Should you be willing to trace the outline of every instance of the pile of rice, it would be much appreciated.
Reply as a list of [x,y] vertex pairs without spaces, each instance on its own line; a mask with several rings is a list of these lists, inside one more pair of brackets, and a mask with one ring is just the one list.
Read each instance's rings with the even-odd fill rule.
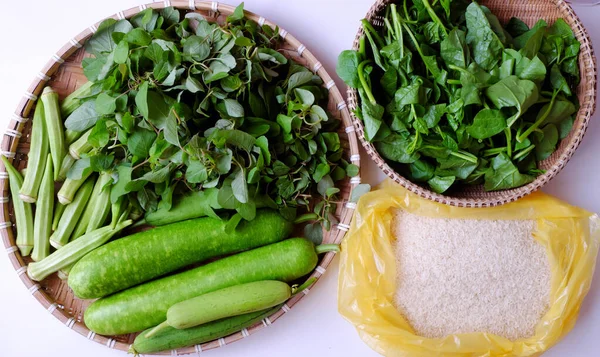
[[444,219],[422,217],[399,210],[395,214],[392,231],[396,238],[395,247],[397,262],[397,289],[394,304],[407,319],[417,334],[429,338],[439,338],[450,334],[480,332],[492,333],[514,340],[534,335],[536,325],[549,308],[550,281],[551,277],[549,262],[543,246],[532,237],[535,222],[529,220],[507,221]]

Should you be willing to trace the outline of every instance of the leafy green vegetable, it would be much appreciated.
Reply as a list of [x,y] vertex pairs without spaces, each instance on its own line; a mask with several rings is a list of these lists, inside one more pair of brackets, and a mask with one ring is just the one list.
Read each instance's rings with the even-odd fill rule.
[[[550,25],[541,19],[531,29],[521,20],[513,18],[504,26],[488,8],[470,0],[407,0],[397,4],[392,2],[383,12],[382,25],[376,27],[362,19],[365,36],[358,41],[358,51],[343,51],[338,58],[337,72],[349,87],[357,89],[360,100],[354,114],[364,123],[364,138],[376,147],[380,155],[397,171],[413,181],[428,185],[433,191],[442,193],[454,186],[483,184],[486,190],[508,189],[528,184],[540,171],[537,162],[549,157],[573,126],[574,116],[578,109],[575,89],[579,82],[578,56],[580,45],[568,24],[560,18]],[[334,168],[329,173],[336,177]]]
[[[242,3],[221,25],[209,22],[201,16],[191,13],[184,18],[179,10],[169,7],[160,10],[146,9],[128,20],[105,20],[86,45],[86,50],[94,56],[83,61],[84,73],[97,89],[66,120],[66,128],[76,131],[91,130],[87,141],[94,148],[74,164],[68,174],[76,179],[93,171],[111,172],[113,179],[110,199],[114,204],[123,197],[145,210],[168,209],[175,198],[189,191],[219,190],[215,197],[221,208],[250,221],[256,214],[256,197],[271,197],[272,205],[292,220],[298,211],[311,211],[316,213],[312,224],[315,231],[332,226],[337,202],[335,182],[358,174],[358,166],[345,162],[338,132],[339,121],[331,120],[327,112],[328,92],[320,78],[305,67],[287,60],[279,49],[282,40],[277,29],[259,25],[245,17]],[[348,53],[345,65],[349,80],[358,81],[356,53]],[[384,108],[373,104],[373,120],[381,120]]]

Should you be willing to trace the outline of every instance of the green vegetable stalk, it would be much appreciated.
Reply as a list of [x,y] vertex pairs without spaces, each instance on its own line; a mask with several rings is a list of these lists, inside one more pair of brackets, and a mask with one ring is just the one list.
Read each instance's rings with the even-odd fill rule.
[[57,194],[59,202],[64,205],[69,205],[73,201],[74,197],[78,190],[84,183],[93,172],[89,171],[83,175],[80,179],[75,179],[75,180],[67,178],[64,182],[63,185]]
[[46,132],[43,103],[39,101],[35,109],[31,133],[31,140],[27,166],[29,170],[25,177],[21,188],[19,197],[24,201],[29,203],[33,203],[37,201],[39,187],[42,179],[42,173],[46,164],[46,158],[49,148],[48,137]]
[[110,212],[111,205],[110,200],[110,183],[113,179],[109,173],[102,173],[96,182],[88,202],[82,215],[79,219],[70,239],[73,240],[102,226],[105,222]]
[[[80,107],[82,98],[89,96],[92,92],[92,87],[94,83],[89,81],[82,85],[66,97],[61,104],[60,107],[61,114],[63,118],[67,118],[76,109]],[[67,142],[73,142],[68,140],[67,140]]]

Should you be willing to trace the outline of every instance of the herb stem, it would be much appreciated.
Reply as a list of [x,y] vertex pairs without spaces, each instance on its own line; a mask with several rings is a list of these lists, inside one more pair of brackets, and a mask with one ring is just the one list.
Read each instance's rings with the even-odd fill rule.
[[[386,46],[383,40],[379,34],[373,27],[369,21],[365,19],[364,19],[360,21],[362,23],[364,28],[365,34],[373,36],[374,39],[378,46],[382,47]],[[373,49],[374,52],[378,49]]]
[[483,152],[483,156],[486,157],[493,156],[501,153],[506,151],[508,149],[505,147],[497,147],[499,148],[495,148],[484,150]]
[[520,151],[514,156],[513,160],[518,160],[525,157],[528,154],[535,148],[535,145],[531,145],[526,148]]
[[366,41],[365,36],[362,36],[359,41],[359,49],[358,53],[361,60],[365,58],[366,54]]
[[433,20],[439,24],[445,35],[445,36],[449,35],[446,28],[440,19],[437,15],[432,7],[429,2],[429,0],[422,0],[422,2],[426,9],[429,15],[432,19]]
[[325,253],[333,251],[335,252],[339,252],[340,250],[339,245],[335,244],[320,244],[322,245],[317,245],[315,248],[316,253],[319,254]]
[[365,60],[359,64],[357,71],[358,71],[359,80],[369,100],[373,105],[377,104],[376,100],[373,95],[371,90],[364,76],[364,66],[372,62],[371,60]]
[[392,3],[391,5],[391,9],[392,19],[394,23],[394,30],[396,34],[396,37],[399,43],[400,49],[400,58],[403,58],[404,56],[403,32],[402,31],[401,21],[397,11],[396,5]]
[[507,154],[510,159],[512,155],[512,133],[511,129],[507,127],[504,130],[507,142]]
[[449,153],[451,155],[473,163],[477,163],[478,161],[477,157],[467,152],[461,151],[453,152],[453,151]]
[[460,80],[456,79],[448,79],[447,82],[447,84],[454,85],[460,85],[463,83]]
[[294,224],[299,224],[304,223],[310,221],[316,220],[320,217],[317,214],[313,213],[306,213],[308,214],[304,214],[298,217],[294,220]]
[[545,121],[548,116],[551,112],[553,108],[558,91],[555,90],[549,105],[547,109],[540,118],[535,121],[527,130],[517,137],[517,141],[521,143],[522,142]]

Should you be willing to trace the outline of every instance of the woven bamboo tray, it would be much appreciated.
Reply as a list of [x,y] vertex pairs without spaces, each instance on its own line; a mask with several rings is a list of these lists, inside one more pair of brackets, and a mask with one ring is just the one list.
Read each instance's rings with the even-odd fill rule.
[[[379,154],[374,145],[364,140],[364,127],[362,121],[352,114],[352,120],[364,149],[384,173],[410,191],[428,199],[450,205],[462,207],[487,207],[500,205],[517,200],[539,189],[547,183],[563,169],[578,147],[586,131],[590,118],[595,110],[597,73],[596,60],[590,39],[583,25],[569,4],[562,0],[481,0],[481,4],[487,6],[504,24],[512,17],[518,17],[530,26],[534,25],[539,19],[545,19],[550,25],[558,18],[563,18],[571,27],[576,37],[581,43],[579,62],[581,81],[576,91],[580,105],[573,128],[567,138],[561,141],[556,151],[548,158],[538,165],[546,172],[527,185],[514,189],[491,192],[484,191],[483,185],[463,187],[444,195],[436,193],[405,178],[392,169]],[[377,28],[383,27],[383,19],[380,15],[393,0],[378,0],[369,10],[365,18]],[[352,112],[360,105],[357,91],[352,88],[347,88],[348,104]],[[354,41],[353,49],[357,50],[363,29],[361,25]]]
[[[0,181],[2,212],[0,227],[0,234],[10,260],[16,272],[29,291],[44,307],[47,311],[71,329],[91,340],[105,345],[110,348],[127,351],[137,334],[114,336],[99,336],[87,329],[82,318],[84,311],[91,301],[76,299],[67,285],[54,274],[39,283],[33,281],[26,275],[26,267],[31,259],[21,257],[15,243],[14,220],[8,185],[7,174],[4,166],[0,164]],[[81,61],[86,55],[81,45],[97,30],[98,22],[72,39],[58,51],[37,75],[18,106],[3,137],[0,154],[7,156],[19,170],[27,166],[31,125],[28,119],[32,114],[37,98],[44,86],[51,85],[59,94],[61,99],[87,81],[81,67]],[[330,94],[328,106],[328,110],[337,120],[341,120],[340,138],[346,154],[346,160],[360,166],[359,146],[345,101],[330,76],[321,64],[307,48],[284,29],[280,29],[280,34],[285,40],[280,49],[285,56],[305,66],[321,77]],[[234,7],[216,2],[168,1],[151,3],[119,12],[111,17],[115,19],[128,18],[147,8],[159,9],[170,6],[187,11],[197,11],[211,21],[223,21],[225,17],[233,12]],[[243,339],[272,324],[308,294],[308,290],[289,299],[283,307],[260,323],[224,338],[195,346],[159,353],[163,355],[180,355],[210,350]],[[339,243],[348,229],[356,204],[348,202],[352,189],[360,183],[360,175],[343,182],[337,187],[341,189],[341,200],[336,213],[339,223],[328,232],[324,232],[324,243]],[[333,252],[322,255],[317,266],[310,276],[319,279],[335,256]],[[251,12],[246,12],[246,16],[260,24],[276,28],[275,24]]]

